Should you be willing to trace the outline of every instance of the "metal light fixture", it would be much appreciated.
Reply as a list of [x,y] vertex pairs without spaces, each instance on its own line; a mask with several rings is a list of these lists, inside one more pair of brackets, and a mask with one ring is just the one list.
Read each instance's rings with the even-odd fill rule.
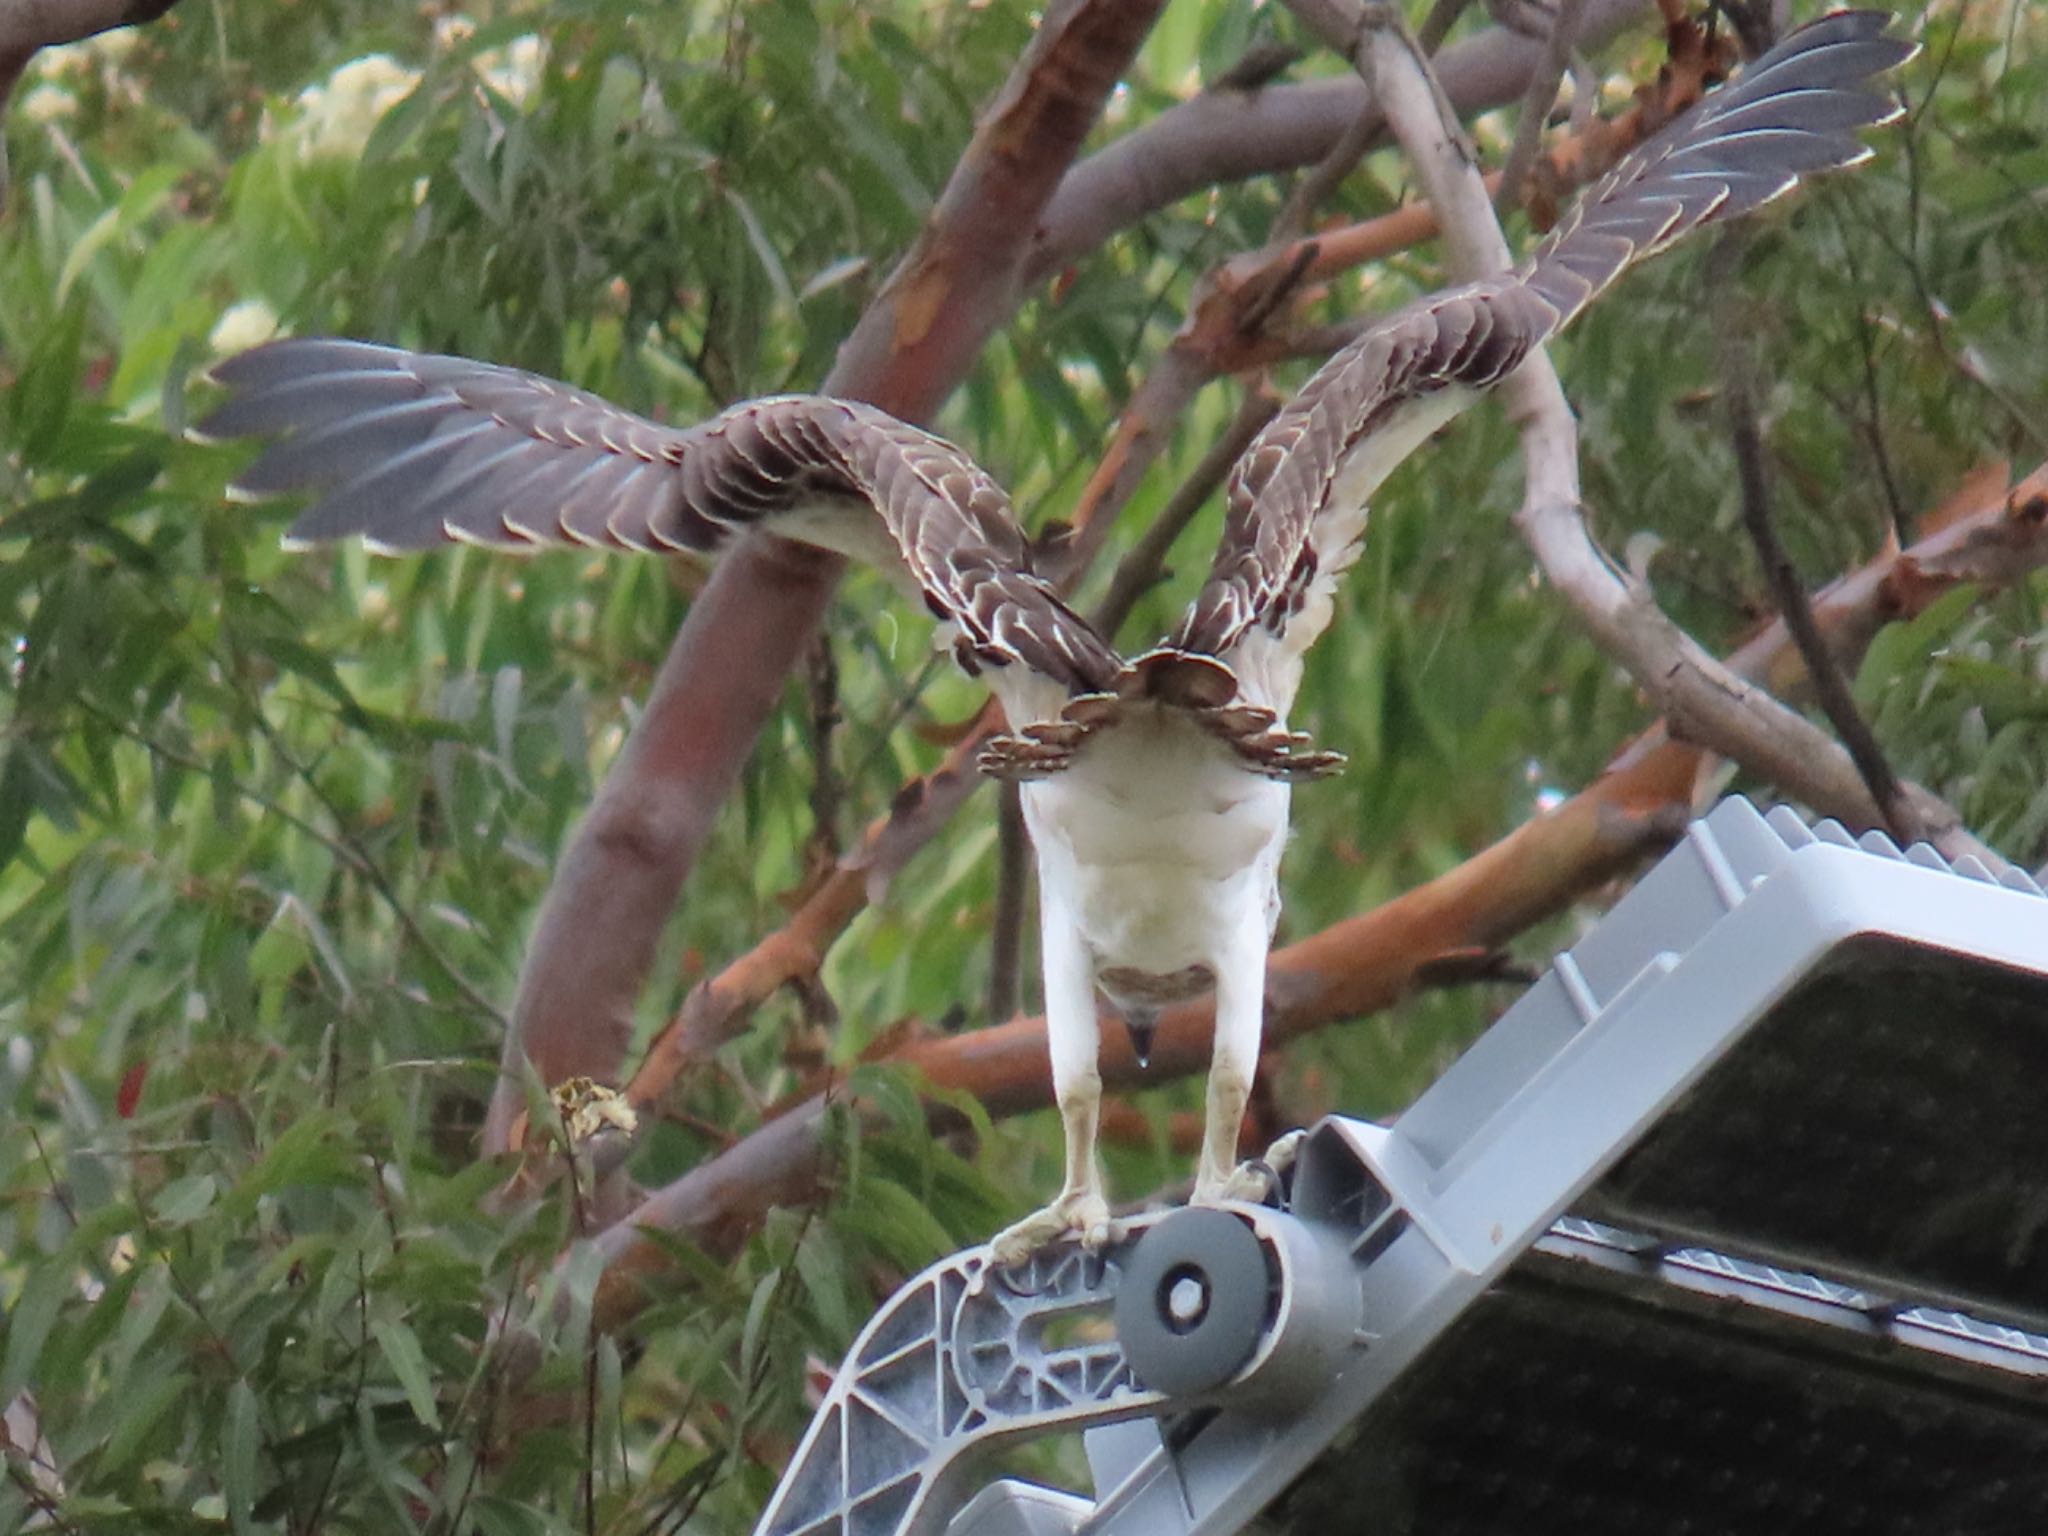
[[[760,1536],[1125,1536],[1356,1528],[1427,1536],[1814,1533],[1980,1533],[2048,1530],[2048,903],[2032,880],[1755,808],[1724,801],[1390,1128],[1332,1116],[1310,1132],[1293,1173],[1287,1208],[1180,1209],[1144,1218],[1102,1256],[1064,1247],[1001,1271],[977,1248],[938,1264],[898,1292],[861,1334],[759,1525]],[[980,1454],[1027,1437],[1082,1431],[1095,1487],[1086,1496],[1004,1479],[976,1486]]]

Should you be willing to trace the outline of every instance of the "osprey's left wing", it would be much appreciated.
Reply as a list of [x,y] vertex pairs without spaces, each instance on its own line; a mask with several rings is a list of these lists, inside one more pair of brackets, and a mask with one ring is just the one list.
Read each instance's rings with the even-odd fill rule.
[[563,543],[632,551],[713,553],[734,533],[753,527],[863,558],[912,586],[935,615],[957,626],[956,656],[969,668],[996,667],[998,683],[1023,671],[1046,682],[1031,698],[1038,713],[1068,695],[1107,688],[1122,663],[1038,574],[1002,488],[955,446],[862,403],[810,396],[747,401],[694,428],[664,427],[552,380],[510,368],[353,341],[290,338],[232,357],[212,373],[234,396],[198,426],[200,436],[275,438],[232,487],[247,497],[317,493],[287,537],[305,545],[354,535],[383,550],[421,549],[453,540],[510,548]]
[[1303,653],[1328,622],[1334,575],[1354,558],[1370,494],[1415,447],[1502,378],[1636,260],[1662,249],[1703,222],[1744,214],[1791,188],[1802,175],[1855,163],[1869,155],[1856,130],[1890,119],[1898,109],[1866,82],[1912,55],[1914,45],[1882,34],[1889,18],[1878,12],[1843,12],[1802,28],[1622,161],[1515,272],[1441,293],[1386,317],[1332,358],[1258,437],[1232,473],[1225,531],[1208,579],[1170,643],[1171,650],[1221,658],[1237,671],[1246,699],[1284,713],[1292,701]]

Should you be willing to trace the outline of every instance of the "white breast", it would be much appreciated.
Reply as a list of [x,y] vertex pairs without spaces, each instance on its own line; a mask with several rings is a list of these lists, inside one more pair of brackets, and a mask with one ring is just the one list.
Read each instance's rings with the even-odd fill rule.
[[1229,928],[1250,920],[1270,926],[1277,913],[1277,870],[1288,821],[1289,787],[1246,771],[1234,756],[1176,711],[1134,707],[1126,720],[1091,739],[1066,771],[1023,785],[1023,802],[1047,895],[1072,911],[1096,965],[1164,974],[1215,961]]

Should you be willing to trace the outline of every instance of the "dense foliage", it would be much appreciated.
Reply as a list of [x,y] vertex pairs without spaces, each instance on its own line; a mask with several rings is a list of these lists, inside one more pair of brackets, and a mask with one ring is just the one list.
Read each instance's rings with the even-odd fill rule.
[[[811,385],[921,220],[1032,26],[1025,3],[508,4],[470,17],[338,0],[266,6],[192,0],[158,24],[38,57],[14,100],[10,199],[0,239],[0,1089],[0,1298],[6,1302],[0,1531],[483,1531],[744,1529],[805,1417],[804,1387],[901,1275],[992,1230],[1056,1177],[1050,1116],[934,1139],[901,1083],[894,1129],[845,1142],[829,1202],[776,1216],[732,1264],[689,1261],[628,1340],[592,1339],[574,1192],[494,1205],[508,1167],[473,1157],[524,937],[562,841],[615,753],[697,578],[654,561],[281,553],[282,512],[223,500],[237,454],[181,435],[209,399],[207,363],[270,332],[358,334],[528,366],[679,421],[746,395]],[[1878,160],[1764,223],[1739,277],[1754,312],[1783,530],[1812,582],[1865,559],[1991,458],[2032,468],[2048,439],[2048,29],[2012,1],[1927,6],[1903,124],[1881,135]],[[1394,485],[1303,696],[1302,722],[1352,757],[1347,776],[1300,794],[1285,933],[1307,933],[1446,868],[1589,776],[1646,716],[1634,689],[1578,635],[1508,530],[1520,473],[1506,423],[1485,412],[1430,447]],[[928,622],[858,576],[838,601],[826,660],[790,690],[692,882],[642,1021],[652,1030],[694,980],[775,926],[796,888],[978,707],[976,686],[927,660]],[[1724,646],[1769,608],[1738,514],[1696,254],[1636,277],[1562,346],[1598,532],[1647,567],[1674,616]],[[1262,240],[1286,189],[1262,180],[1192,198],[1114,239],[1002,332],[939,424],[1009,483],[1034,525],[1063,515],[1204,269]],[[657,1184],[756,1124],[820,1054],[844,1062],[905,1017],[948,1028],[984,1021],[996,833],[984,793],[833,952],[823,977],[836,1009],[779,1000],[678,1101],[632,1170]],[[1983,599],[1965,592],[1880,637],[1855,681],[1886,748],[2009,855],[2034,865],[2048,852],[2048,584]],[[1396,1110],[1505,999],[1485,987],[1425,996],[1291,1050],[1273,1089],[1288,1115]],[[1099,134],[1105,141],[1197,89],[1290,19],[1247,0],[1175,0]],[[1235,406],[1234,382],[1203,395],[1118,528],[1133,539]],[[1111,1178],[1128,1195],[1182,1176],[1165,1127],[1195,1087],[1145,1094],[1152,1142],[1117,1148]],[[1395,303],[1439,274],[1428,247],[1331,286],[1329,316]],[[1390,152],[1347,180],[1330,209],[1357,218],[1401,201],[1408,177]],[[1156,632],[1189,590],[1213,506],[1130,626]],[[1614,100],[1654,72],[1659,44],[1641,27],[1602,54]],[[522,1330],[539,1370],[513,1394],[494,1338]],[[1498,156],[1513,120],[1478,131]]]

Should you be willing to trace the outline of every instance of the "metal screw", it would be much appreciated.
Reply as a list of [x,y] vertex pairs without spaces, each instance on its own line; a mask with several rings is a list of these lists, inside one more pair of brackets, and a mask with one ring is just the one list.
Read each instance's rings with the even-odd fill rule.
[[1209,1299],[1207,1286],[1201,1279],[1187,1274],[1172,1283],[1167,1299],[1167,1310],[1172,1321],[1183,1327],[1191,1326],[1206,1312]]

